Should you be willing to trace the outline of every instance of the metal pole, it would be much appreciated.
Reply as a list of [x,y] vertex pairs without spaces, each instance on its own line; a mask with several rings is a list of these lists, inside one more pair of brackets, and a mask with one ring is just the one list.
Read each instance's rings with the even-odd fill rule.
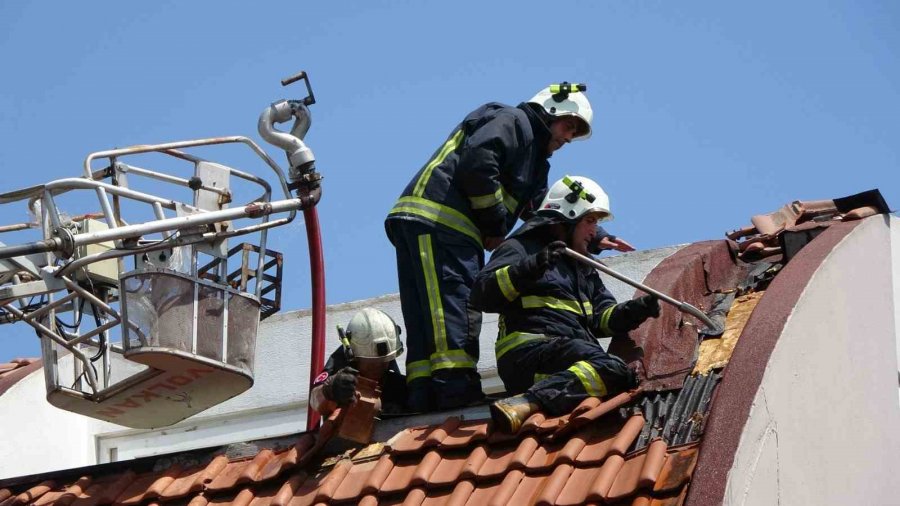
[[638,289],[654,296],[675,307],[681,312],[693,315],[704,323],[708,327],[703,333],[709,335],[718,335],[722,334],[724,330],[705,314],[697,308],[685,302],[679,301],[665,294],[636,281],[620,273],[593,259],[579,253],[566,247],[565,254],[570,257],[594,268]]

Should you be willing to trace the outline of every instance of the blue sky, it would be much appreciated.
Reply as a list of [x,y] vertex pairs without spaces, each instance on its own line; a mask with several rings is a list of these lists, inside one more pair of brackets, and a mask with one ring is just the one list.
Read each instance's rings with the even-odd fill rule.
[[[318,101],[307,140],[326,179],[319,211],[324,236],[328,303],[339,303],[396,291],[394,253],[383,232],[383,218],[402,188],[464,115],[487,100],[518,104],[549,83],[565,80],[585,82],[595,111],[594,137],[569,145],[552,157],[551,179],[567,174],[592,176],[608,191],[616,218],[607,228],[642,249],[723,237],[724,232],[748,224],[751,215],[771,211],[793,200],[832,198],[878,187],[894,207],[900,202],[900,61],[900,5],[895,2],[545,2],[405,1],[329,2],[0,2],[0,167],[5,175],[0,192],[78,175],[88,152],[123,146],[225,135],[247,135],[257,140],[256,118],[274,99],[296,97],[301,88],[281,88],[279,80],[301,69],[309,71]],[[274,232],[270,246],[285,253],[285,310],[310,306],[305,234],[300,221]],[[4,325],[0,361],[39,354],[38,341],[28,327]],[[24,205],[0,205],[0,224],[26,221]],[[258,171],[245,154],[228,151],[220,161]],[[282,163],[284,155],[272,147],[270,154]]]

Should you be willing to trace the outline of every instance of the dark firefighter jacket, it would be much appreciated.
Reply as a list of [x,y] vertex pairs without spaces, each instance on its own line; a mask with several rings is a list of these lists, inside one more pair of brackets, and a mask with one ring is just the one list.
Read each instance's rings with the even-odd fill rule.
[[546,122],[539,113],[526,103],[513,107],[497,103],[488,103],[469,114],[412,180],[388,215],[388,219],[411,219],[430,225],[437,224],[463,234],[480,246],[485,236],[505,236],[515,224],[518,217],[528,218],[539,203],[538,199],[546,192],[549,167],[547,147],[551,134]]
[[596,270],[575,263],[573,259],[564,256],[538,279],[533,279],[522,272],[525,258],[538,252],[554,239],[548,237],[549,231],[545,225],[552,224],[555,219],[538,216],[530,220],[494,251],[490,261],[478,275],[471,294],[471,303],[477,310],[500,314],[500,334],[495,348],[498,360],[507,352],[524,343],[553,336],[559,336],[594,341],[597,337],[613,335],[607,324],[616,303],[615,299],[605,287]]

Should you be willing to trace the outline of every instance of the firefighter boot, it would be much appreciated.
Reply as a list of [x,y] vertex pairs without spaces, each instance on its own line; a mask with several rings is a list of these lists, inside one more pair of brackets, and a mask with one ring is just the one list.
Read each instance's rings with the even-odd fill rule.
[[503,432],[514,434],[520,429],[523,424],[531,415],[540,410],[540,405],[526,394],[521,394],[493,402],[490,406],[490,411],[494,424],[495,428]]

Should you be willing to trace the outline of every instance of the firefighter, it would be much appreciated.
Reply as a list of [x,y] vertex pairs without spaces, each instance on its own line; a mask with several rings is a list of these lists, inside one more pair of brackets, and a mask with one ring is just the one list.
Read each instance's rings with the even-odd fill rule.
[[312,408],[327,416],[338,407],[347,407],[357,400],[357,379],[360,375],[380,382],[382,393],[382,412],[403,412],[406,399],[406,379],[400,372],[395,359],[403,353],[403,345],[399,338],[401,331],[391,317],[379,310],[372,308],[364,308],[352,317],[345,332],[339,326],[342,344],[330,357],[321,373],[315,379],[310,397]]
[[647,296],[617,304],[595,270],[577,263],[563,254],[566,247],[586,255],[597,240],[597,223],[611,219],[608,197],[600,186],[588,178],[566,176],[551,187],[535,216],[516,231],[493,254],[490,262],[478,275],[472,291],[471,304],[482,311],[500,314],[500,332],[495,348],[499,374],[507,391],[514,396],[494,402],[490,408],[496,427],[508,432],[516,432],[528,416],[539,409],[555,417],[567,413],[589,396],[603,397],[636,387],[636,375],[620,358],[606,353],[597,341],[598,337],[622,334],[634,329],[647,319],[660,315],[657,298]]
[[520,217],[527,218],[546,190],[550,155],[571,141],[586,139],[591,135],[592,110],[582,85],[564,83],[545,88],[530,100],[515,107],[489,102],[468,115],[409,183],[385,220],[386,232],[396,251],[402,311],[407,329],[407,349],[406,367],[410,408],[415,410],[446,409],[467,405],[483,398],[477,367],[481,314],[468,306],[469,292],[476,275],[484,264],[484,250],[495,249]]

